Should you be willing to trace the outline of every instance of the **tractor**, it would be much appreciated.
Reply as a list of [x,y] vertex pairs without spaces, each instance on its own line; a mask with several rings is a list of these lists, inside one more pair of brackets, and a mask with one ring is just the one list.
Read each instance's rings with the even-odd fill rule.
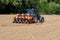
[[26,13],[22,14],[19,13],[15,15],[13,19],[13,23],[30,23],[28,24],[33,23],[38,23],[36,22],[43,23],[44,21],[44,17],[40,16],[37,10],[35,9],[26,9]]

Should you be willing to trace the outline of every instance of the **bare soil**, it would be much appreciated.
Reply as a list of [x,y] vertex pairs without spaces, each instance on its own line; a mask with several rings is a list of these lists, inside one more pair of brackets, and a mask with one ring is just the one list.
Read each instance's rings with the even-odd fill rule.
[[42,24],[38,23],[30,24],[22,24],[16,23],[16,24],[11,22],[13,21],[12,18],[13,15],[0,15],[0,40],[60,40],[60,15],[41,15],[44,16],[45,20],[46,21]]

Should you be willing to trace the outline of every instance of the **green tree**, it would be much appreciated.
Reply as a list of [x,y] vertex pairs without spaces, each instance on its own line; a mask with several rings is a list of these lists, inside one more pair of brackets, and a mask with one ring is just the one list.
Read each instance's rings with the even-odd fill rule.
[[5,12],[10,13],[12,12],[15,13],[13,12],[17,13],[19,11],[17,10],[22,10],[23,14],[24,13],[26,9],[30,8],[34,8],[38,9],[41,14],[59,14],[60,13],[59,9],[60,11],[60,0],[0,0],[0,12],[4,12],[5,14]]
[[56,3],[60,4],[60,0],[55,0],[55,4]]

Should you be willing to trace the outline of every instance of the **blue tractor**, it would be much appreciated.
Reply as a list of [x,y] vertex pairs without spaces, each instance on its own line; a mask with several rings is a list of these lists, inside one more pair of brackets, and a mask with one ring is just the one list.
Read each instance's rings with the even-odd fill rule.
[[43,23],[44,21],[44,17],[40,16],[40,15],[36,9],[26,9],[26,13],[22,14],[17,14],[14,18],[13,24],[14,23],[16,22],[21,23],[37,23],[38,22]]
[[33,15],[31,17],[33,18],[29,21],[30,23],[34,22],[35,23],[39,21],[41,23],[45,22],[44,21],[44,17],[43,17],[39,14],[37,9],[26,9],[26,13],[24,14],[28,15],[26,14],[31,15]]

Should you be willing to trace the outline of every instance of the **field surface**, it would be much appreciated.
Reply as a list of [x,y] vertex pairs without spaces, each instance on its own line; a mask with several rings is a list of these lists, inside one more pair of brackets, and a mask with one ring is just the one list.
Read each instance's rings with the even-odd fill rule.
[[0,15],[0,40],[60,40],[60,15],[41,15],[44,16],[45,20],[46,21],[42,24],[38,23],[30,24],[22,24],[16,23],[16,24],[11,22],[13,21],[12,18],[13,15]]

